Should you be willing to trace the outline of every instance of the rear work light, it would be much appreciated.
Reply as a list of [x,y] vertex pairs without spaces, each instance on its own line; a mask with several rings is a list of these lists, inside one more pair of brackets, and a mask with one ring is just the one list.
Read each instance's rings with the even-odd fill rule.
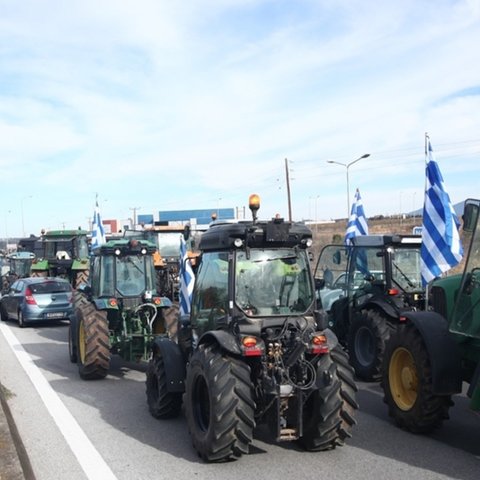
[[389,289],[388,289],[387,293],[389,294],[387,295],[394,296],[399,295],[400,293],[399,289],[395,288],[391,288]]
[[37,305],[35,298],[33,297],[31,289],[28,286],[25,291],[25,300],[27,304],[32,305]]
[[263,356],[265,349],[264,342],[259,338],[252,336],[248,335],[241,338],[241,347],[243,355],[248,356]]
[[327,337],[323,334],[314,334],[311,340],[310,353],[313,354],[324,354],[329,352],[328,342]]

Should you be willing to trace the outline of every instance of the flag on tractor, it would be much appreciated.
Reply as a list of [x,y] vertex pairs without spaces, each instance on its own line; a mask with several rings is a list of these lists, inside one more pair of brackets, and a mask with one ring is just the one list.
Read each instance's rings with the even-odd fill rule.
[[96,200],[96,204],[94,212],[93,220],[92,225],[92,235],[91,248],[93,249],[98,247],[106,242],[105,230],[103,225],[101,219],[98,203],[98,200]]
[[455,266],[462,260],[463,250],[459,234],[459,223],[448,194],[445,190],[444,182],[438,165],[434,158],[429,136],[426,136],[426,156],[427,156],[425,197],[423,213],[421,257],[421,269],[422,283],[425,287],[429,282]]
[[180,266],[179,268],[180,274],[179,311],[180,315],[187,315],[190,313],[192,296],[195,276],[194,275],[191,263],[188,257],[186,243],[183,235],[180,236]]
[[357,189],[355,195],[351,210],[349,221],[347,227],[345,238],[345,243],[347,246],[352,244],[352,239],[357,236],[364,235],[368,235],[368,228],[367,221],[364,210],[363,205],[360,194],[359,189]]

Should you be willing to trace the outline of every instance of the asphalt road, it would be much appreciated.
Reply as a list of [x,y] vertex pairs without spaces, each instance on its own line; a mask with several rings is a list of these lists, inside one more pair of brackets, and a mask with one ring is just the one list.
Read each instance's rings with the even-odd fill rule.
[[378,384],[359,383],[358,401],[360,405],[353,437],[345,446],[328,452],[311,453],[302,451],[294,443],[274,444],[264,428],[257,428],[250,454],[237,461],[221,464],[204,464],[192,448],[184,416],[166,421],[155,420],[148,412],[145,391],[145,369],[140,365],[129,365],[114,357],[109,376],[102,381],[85,382],[79,378],[76,365],[69,363],[66,322],[20,330],[14,322],[2,323],[0,327],[0,382],[9,393],[8,404],[37,480],[98,478],[139,479],[211,479],[216,477],[243,480],[246,476],[261,479],[279,478],[314,479],[322,478],[355,479],[396,479],[413,478],[417,480],[450,478],[473,480],[480,478],[480,416],[468,409],[468,398],[462,395],[456,396],[450,419],[443,427],[430,436],[413,435],[396,428],[388,417]]

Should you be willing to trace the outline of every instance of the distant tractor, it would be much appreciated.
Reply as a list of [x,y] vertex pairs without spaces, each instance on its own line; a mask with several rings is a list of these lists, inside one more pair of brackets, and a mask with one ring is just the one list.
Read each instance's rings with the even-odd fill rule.
[[34,261],[32,267],[32,276],[39,276],[60,277],[68,279],[74,288],[87,281],[89,274],[89,251],[87,239],[88,231],[80,230],[68,230],[50,231],[42,234],[38,242],[41,253]]
[[252,195],[249,201],[254,220],[235,223],[214,222],[200,239],[200,255],[193,291],[191,313],[181,317],[177,343],[167,338],[157,338],[152,344],[152,353],[147,370],[146,389],[148,405],[151,415],[162,420],[180,415],[182,401],[193,445],[203,460],[210,462],[234,460],[249,452],[255,426],[261,423],[268,425],[276,442],[297,442],[308,451],[329,450],[342,445],[351,435],[358,406],[355,399],[356,387],[347,356],[333,332],[327,328],[324,316],[317,310],[308,249],[312,242],[312,233],[304,224],[276,218],[269,221],[260,221],[255,217],[260,203],[257,195]]
[[338,245],[329,245],[322,250],[317,263],[315,274],[317,295],[324,310],[328,312],[329,324],[349,353],[350,361],[358,377],[367,381],[376,381],[381,379],[385,343],[400,323],[400,318],[405,312],[425,309],[425,292],[421,285],[420,262],[421,237],[406,235],[365,235],[354,237],[352,246]]
[[77,363],[81,378],[88,380],[104,378],[108,373],[111,355],[116,354],[128,361],[141,361],[149,358],[151,344],[157,336],[174,337],[176,333],[178,310],[168,298],[159,296],[156,290],[153,257],[156,247],[149,242],[135,239],[110,240],[93,251],[89,284],[82,284],[75,293],[75,307],[69,330],[69,350],[70,360]]
[[453,404],[451,396],[462,392],[462,381],[469,384],[467,395],[471,400],[470,405],[473,410],[480,411],[480,200],[469,199],[465,202],[463,231],[466,237],[471,237],[470,246],[465,261],[463,274],[454,274],[433,281],[430,291],[430,301],[433,311],[417,312],[405,312],[401,319],[401,326],[390,337],[386,346],[382,382],[384,400],[388,406],[389,414],[395,421],[397,425],[415,433],[427,433],[440,426],[443,420],[448,418],[448,410]]
[[7,292],[13,283],[20,278],[30,277],[31,273],[32,264],[34,260],[35,256],[32,252],[14,252],[7,255],[4,260],[6,265],[6,272],[2,276],[2,293]]
[[180,248],[180,239],[182,235],[187,245],[187,254],[193,263],[198,253],[195,252],[201,232],[196,230],[192,232],[190,226],[166,225],[160,225],[156,224],[152,226],[147,226],[142,230],[126,230],[124,233],[125,238],[134,238],[147,240],[158,246],[153,256],[157,282],[157,288],[160,294],[169,298],[173,301],[178,299],[179,282]]

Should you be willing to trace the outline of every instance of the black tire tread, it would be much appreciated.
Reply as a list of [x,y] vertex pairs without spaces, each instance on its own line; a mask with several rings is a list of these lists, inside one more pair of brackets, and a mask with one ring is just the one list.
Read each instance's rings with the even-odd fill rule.
[[[96,310],[95,306],[89,302],[80,302],[76,310],[78,329],[82,328],[82,323],[85,331],[85,357],[82,362],[79,345],[77,347],[78,357],[77,362],[81,378],[87,380],[100,379],[105,377],[108,373],[110,361],[109,336],[107,314],[105,311]],[[77,344],[81,336],[77,334]]]
[[[379,381],[382,375],[382,371],[383,359],[385,351],[385,345],[392,331],[392,327],[384,313],[375,309],[364,309],[352,320],[347,337],[347,342],[350,362],[353,367],[358,378],[368,382]],[[372,363],[367,366],[361,363],[355,348],[355,337],[360,327],[367,327],[374,338],[375,346],[375,356]]]
[[[255,404],[252,397],[250,373],[250,368],[245,362],[222,354],[217,346],[202,346],[193,353],[187,373],[185,400],[185,411],[193,445],[201,457],[207,462],[220,462],[239,458],[243,454],[247,454],[253,437]],[[208,429],[204,433],[198,426],[194,412],[193,383],[198,376],[203,376],[208,386],[212,407]]]
[[182,393],[173,392],[168,392],[167,385],[167,381],[164,361],[162,355],[157,351],[148,364],[146,375],[146,387],[147,401],[151,415],[155,418],[160,419],[164,419],[175,418],[180,414],[182,401]]

